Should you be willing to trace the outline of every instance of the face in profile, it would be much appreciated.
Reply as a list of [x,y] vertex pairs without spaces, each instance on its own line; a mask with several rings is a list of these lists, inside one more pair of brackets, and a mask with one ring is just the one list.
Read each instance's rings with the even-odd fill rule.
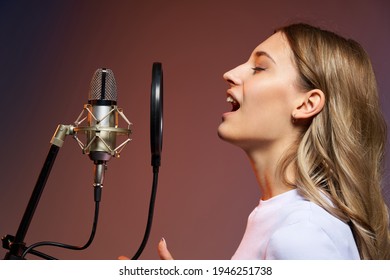
[[225,73],[223,77],[228,83],[230,87],[227,92],[227,102],[231,103],[232,110],[223,114],[221,123],[218,129],[218,133],[221,138],[246,150],[257,149],[262,147],[267,148],[271,145],[278,145],[285,146],[286,142],[293,132],[292,117],[294,109],[298,106],[303,93],[297,85],[297,71],[294,65],[292,53],[287,40],[279,31],[256,47],[250,56],[248,61]]

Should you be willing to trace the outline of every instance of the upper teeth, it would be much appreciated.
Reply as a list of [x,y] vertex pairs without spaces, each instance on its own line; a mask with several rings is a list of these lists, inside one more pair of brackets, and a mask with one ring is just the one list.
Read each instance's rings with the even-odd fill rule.
[[226,101],[230,103],[238,103],[230,96],[228,96]]

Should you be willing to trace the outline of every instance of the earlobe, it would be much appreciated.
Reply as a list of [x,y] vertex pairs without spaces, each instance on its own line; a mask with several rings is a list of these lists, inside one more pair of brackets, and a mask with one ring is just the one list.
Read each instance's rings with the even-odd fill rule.
[[299,106],[294,110],[292,115],[294,120],[308,120],[315,116],[316,115],[321,112],[325,104],[325,95],[321,90],[317,89],[312,89],[314,90],[309,91],[304,94],[304,97]]

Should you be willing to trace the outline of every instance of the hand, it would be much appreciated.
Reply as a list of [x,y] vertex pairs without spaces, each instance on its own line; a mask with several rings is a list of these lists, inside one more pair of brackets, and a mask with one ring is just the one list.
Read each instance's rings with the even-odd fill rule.
[[164,238],[162,238],[159,243],[158,246],[158,253],[160,257],[161,260],[173,260],[173,258],[171,254],[167,248],[167,246],[166,242]]

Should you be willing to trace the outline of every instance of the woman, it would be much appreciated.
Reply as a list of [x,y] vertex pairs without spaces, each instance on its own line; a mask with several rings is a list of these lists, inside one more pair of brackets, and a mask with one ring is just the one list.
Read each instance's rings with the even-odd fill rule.
[[[305,24],[295,24],[282,28],[254,49],[247,62],[226,73],[223,78],[230,84],[226,100],[232,104],[232,111],[224,114],[218,133],[221,138],[243,149],[250,159],[262,196],[259,204],[250,215],[245,233],[233,259],[390,259],[390,242],[388,210],[381,194],[382,165],[386,140],[386,125],[379,108],[376,82],[371,63],[366,53],[357,42],[343,38],[333,33]],[[158,245],[158,251],[161,259],[173,259],[163,238]]]

